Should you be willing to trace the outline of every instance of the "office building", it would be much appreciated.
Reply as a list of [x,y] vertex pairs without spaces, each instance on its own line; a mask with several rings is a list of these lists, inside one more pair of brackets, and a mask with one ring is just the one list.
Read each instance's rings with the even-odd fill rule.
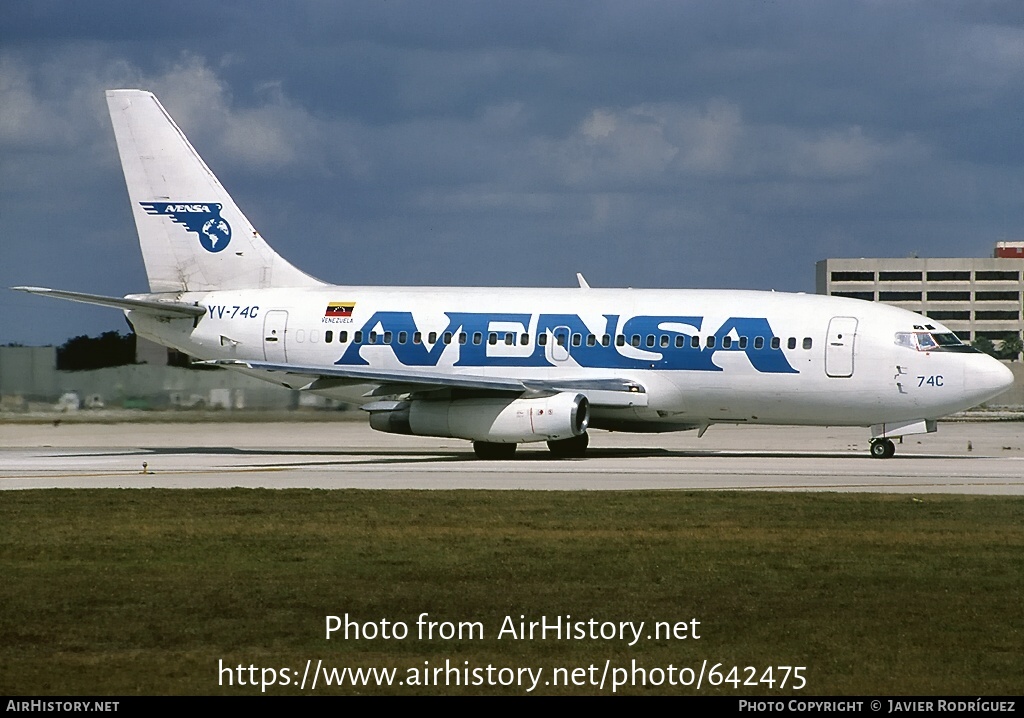
[[1021,335],[1024,330],[1024,242],[998,242],[993,258],[884,258],[826,259],[816,264],[816,290],[818,294],[841,296],[888,303],[927,316],[943,323],[965,341],[972,342],[983,337],[998,343],[1011,334]]

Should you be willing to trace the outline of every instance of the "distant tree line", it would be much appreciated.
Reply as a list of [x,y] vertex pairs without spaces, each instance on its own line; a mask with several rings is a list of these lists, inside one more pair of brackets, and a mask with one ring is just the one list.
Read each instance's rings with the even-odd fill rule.
[[1024,349],[1024,341],[1019,334],[1009,334],[1000,341],[998,348],[993,341],[984,336],[976,338],[972,343],[974,347],[987,354],[996,358],[1010,361],[1012,362],[1017,360]]
[[[73,337],[57,348],[57,369],[65,371],[87,370],[135,364],[137,355],[136,336],[133,331],[123,335],[115,331],[108,331],[96,337],[82,336]],[[219,369],[219,367],[193,364],[191,356],[175,350],[169,350],[167,365],[195,369]]]
[[79,336],[68,339],[65,343],[57,348],[57,369],[67,371],[86,370],[134,364],[136,355],[136,336],[133,332],[123,335],[115,331],[108,331],[97,337]]

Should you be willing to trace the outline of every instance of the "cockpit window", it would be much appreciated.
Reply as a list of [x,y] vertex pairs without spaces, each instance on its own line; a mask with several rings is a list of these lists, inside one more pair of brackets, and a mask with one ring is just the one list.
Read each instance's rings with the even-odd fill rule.
[[964,344],[953,332],[927,332],[918,331],[914,332],[897,332],[894,337],[895,345],[919,351],[977,352],[974,348]]
[[934,333],[930,336],[941,346],[958,346],[962,345],[961,340],[953,333]]
[[895,336],[895,341],[896,345],[912,349],[916,349],[916,346],[913,340],[913,335],[908,332],[898,332]]
[[926,351],[933,349],[939,345],[934,340],[929,334],[921,333],[916,333],[916,337],[919,349]]

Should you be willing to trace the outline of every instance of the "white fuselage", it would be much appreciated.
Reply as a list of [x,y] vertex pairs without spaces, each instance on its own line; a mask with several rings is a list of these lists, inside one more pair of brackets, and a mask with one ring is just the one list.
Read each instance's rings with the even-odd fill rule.
[[[863,426],[937,418],[978,404],[1006,388],[1008,370],[992,358],[964,347],[931,350],[926,341],[905,341],[906,336],[950,334],[940,323],[897,308],[852,299],[772,292],[712,290],[371,287],[334,286],[321,288],[216,291],[181,295],[179,301],[199,303],[207,313],[197,320],[162,320],[132,311],[128,315],[139,334],[205,360],[248,360],[307,366],[363,366],[377,369],[533,379],[624,379],[641,384],[647,392],[623,403],[594,401],[592,426],[644,431],[658,431],[732,422]],[[358,402],[373,386],[351,382],[321,390],[332,396]],[[288,384],[276,373],[265,378]]]

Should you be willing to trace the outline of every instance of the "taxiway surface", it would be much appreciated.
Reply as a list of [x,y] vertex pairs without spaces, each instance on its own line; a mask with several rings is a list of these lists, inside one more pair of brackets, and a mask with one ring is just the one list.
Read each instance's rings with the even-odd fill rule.
[[551,460],[542,443],[522,446],[513,461],[476,460],[467,441],[398,436],[376,433],[361,422],[348,422],[282,423],[7,424],[0,426],[0,489],[65,488],[289,488],[626,490],[634,489],[847,491],[1024,495],[1024,424],[1017,422],[944,423],[937,434],[906,438],[891,460],[872,459],[867,452],[866,429],[714,426],[699,440],[693,432],[642,436],[594,431],[587,459]]

